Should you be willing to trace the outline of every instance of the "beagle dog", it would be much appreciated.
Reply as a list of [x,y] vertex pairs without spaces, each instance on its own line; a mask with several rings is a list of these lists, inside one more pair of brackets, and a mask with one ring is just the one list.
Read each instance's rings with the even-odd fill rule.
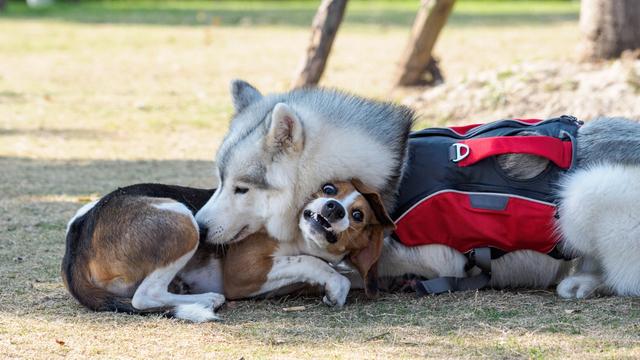
[[371,297],[376,294],[375,264],[381,252],[385,229],[394,226],[382,205],[381,198],[358,181],[325,184],[318,193],[314,194],[300,216],[299,224],[304,236],[297,242],[281,244],[263,233],[254,234],[239,243],[229,244],[225,248],[204,242],[206,235],[202,234],[193,216],[216,191],[157,184],[139,184],[119,189],[79,209],[68,225],[65,253],[62,264],[62,278],[67,289],[81,304],[92,310],[137,313],[161,312],[179,318],[197,322],[217,320],[214,310],[225,302],[225,295],[232,299],[252,297],[277,292],[295,284],[321,285],[325,291],[324,303],[343,306],[351,283],[326,262],[337,263],[346,258],[358,269],[363,278],[368,280],[366,291]]
[[[81,304],[94,311],[116,311],[130,313],[164,312],[176,317],[197,322],[216,320],[214,309],[222,305],[225,300],[222,291],[219,262],[214,259],[214,251],[209,251],[207,264],[198,263],[202,268],[187,267],[199,247],[201,235],[193,214],[206,203],[215,191],[157,184],[139,184],[119,189],[79,209],[67,226],[66,248],[62,263],[62,278],[67,289]],[[200,272],[207,272],[207,287],[197,294],[176,294],[177,283],[174,279],[178,273],[187,280]],[[219,279],[216,283],[216,273]]]
[[377,295],[376,264],[381,253],[385,231],[394,228],[394,224],[385,210],[380,195],[358,180],[351,180],[325,184],[311,199],[304,208],[298,219],[302,237],[291,243],[279,242],[263,234],[255,234],[241,242],[230,245],[223,259],[224,295],[230,299],[239,299],[275,293],[280,294],[294,289],[297,284],[320,286],[324,291],[323,302],[330,306],[343,307],[350,288],[350,281],[331,266],[345,260],[356,268],[365,282],[365,293],[370,297]]

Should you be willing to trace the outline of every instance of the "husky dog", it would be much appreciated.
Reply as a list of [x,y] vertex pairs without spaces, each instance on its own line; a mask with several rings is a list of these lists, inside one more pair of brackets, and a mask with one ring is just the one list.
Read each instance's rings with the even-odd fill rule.
[[228,132],[216,155],[216,170],[219,181],[219,189],[196,215],[198,225],[208,229],[208,241],[215,243],[234,243],[264,228],[271,236],[279,241],[289,242],[300,236],[296,220],[308,196],[329,180],[358,178],[379,193],[388,211],[392,210],[407,155],[407,138],[415,115],[409,108],[388,103],[368,100],[337,91],[317,89],[301,89],[286,93],[263,96],[257,89],[242,80],[232,81],[231,90],[235,112]]
[[[290,241],[300,235],[295,221],[307,195],[330,179],[359,178],[379,192],[388,211],[393,211],[396,194],[407,160],[407,137],[414,116],[408,108],[370,101],[335,91],[307,89],[265,96],[246,82],[236,80],[231,86],[235,112],[229,131],[217,153],[216,171],[221,188],[196,215],[197,222],[208,231],[208,240],[214,243],[230,243],[239,241],[263,228],[278,241]],[[576,170],[565,176],[558,226],[564,240],[559,246],[565,254],[579,256],[577,270],[569,277],[576,262],[557,260],[541,253],[526,250],[509,253],[493,262],[491,286],[544,288],[559,283],[558,292],[562,297],[585,297],[598,292],[640,296],[640,252],[632,205],[640,203],[640,192],[631,188],[640,170],[640,125],[627,120],[603,118],[592,121],[579,130]],[[387,238],[378,268],[378,275],[390,277],[413,274],[429,278],[445,276],[462,277],[473,274],[465,271],[466,257],[452,248],[440,245],[428,245],[409,248]],[[527,179],[546,169],[547,160],[532,155],[501,155],[498,162],[511,177]]]
[[[598,118],[579,128],[577,139],[577,162],[575,170],[565,176],[561,183],[558,228],[563,240],[559,245],[562,254],[579,257],[576,261],[558,260],[544,254],[527,250],[511,252],[492,262],[492,277],[490,285],[494,287],[522,287],[545,288],[558,283],[557,291],[560,296],[567,298],[584,298],[598,293],[607,294],[640,296],[640,188],[637,182],[640,177],[640,124],[622,118]],[[428,278],[448,276],[459,277],[471,275],[464,270],[468,259],[459,252],[444,245],[431,245],[408,247],[387,238],[378,269],[379,276],[390,277],[412,274]],[[531,155],[517,154],[499,156],[498,163],[512,177],[526,179],[536,176],[546,168],[548,160]]]

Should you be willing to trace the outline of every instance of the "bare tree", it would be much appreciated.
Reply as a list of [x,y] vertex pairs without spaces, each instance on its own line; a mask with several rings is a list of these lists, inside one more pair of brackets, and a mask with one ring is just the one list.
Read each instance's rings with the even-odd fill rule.
[[640,0],[581,0],[580,26],[583,38],[582,45],[582,55],[584,59],[591,60],[606,59],[618,57],[624,50],[640,48]]
[[[410,39],[400,59],[396,73],[394,84],[396,86],[410,86],[423,84],[425,82],[423,78],[426,72],[433,72],[435,64],[432,58],[432,51],[437,39],[449,16],[454,6],[455,0],[422,0],[420,8],[415,19]],[[434,79],[440,74],[436,66],[436,73],[431,74]]]
[[294,87],[317,85],[324,71],[329,54],[337,32],[342,20],[346,8],[347,0],[323,0],[314,18],[312,26],[312,34],[310,44],[307,49],[306,54],[297,73],[296,78],[293,83]]

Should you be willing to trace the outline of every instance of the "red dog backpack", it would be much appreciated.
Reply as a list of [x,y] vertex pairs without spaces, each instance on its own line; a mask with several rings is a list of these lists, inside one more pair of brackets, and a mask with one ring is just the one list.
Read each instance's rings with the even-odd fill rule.
[[[422,282],[418,287],[419,292],[431,293],[480,288],[489,283],[491,254],[495,257],[510,251],[527,249],[550,254],[558,243],[558,237],[554,230],[554,220],[558,198],[556,189],[560,176],[571,168],[574,162],[576,134],[582,123],[570,115],[546,120],[528,119],[503,120],[484,124],[445,128],[430,128],[410,134],[408,168],[404,174],[396,210],[392,217],[397,227],[393,238],[408,246],[435,244],[446,245],[468,255],[470,262],[484,270],[482,276],[474,278],[443,278]],[[531,154],[549,159],[548,167],[537,176],[526,180],[511,178],[499,166],[496,156],[510,153]],[[536,135],[521,135],[525,131]]]

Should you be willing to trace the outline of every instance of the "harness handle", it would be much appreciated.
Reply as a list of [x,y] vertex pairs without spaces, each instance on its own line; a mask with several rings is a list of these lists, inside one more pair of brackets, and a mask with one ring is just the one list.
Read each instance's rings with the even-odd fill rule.
[[477,138],[462,140],[452,145],[450,149],[450,159],[461,167],[466,167],[474,164],[488,157],[506,154],[529,154],[543,157],[551,161],[559,167],[563,169],[567,169],[571,167],[573,156],[572,142],[548,136],[498,136],[496,137]]

